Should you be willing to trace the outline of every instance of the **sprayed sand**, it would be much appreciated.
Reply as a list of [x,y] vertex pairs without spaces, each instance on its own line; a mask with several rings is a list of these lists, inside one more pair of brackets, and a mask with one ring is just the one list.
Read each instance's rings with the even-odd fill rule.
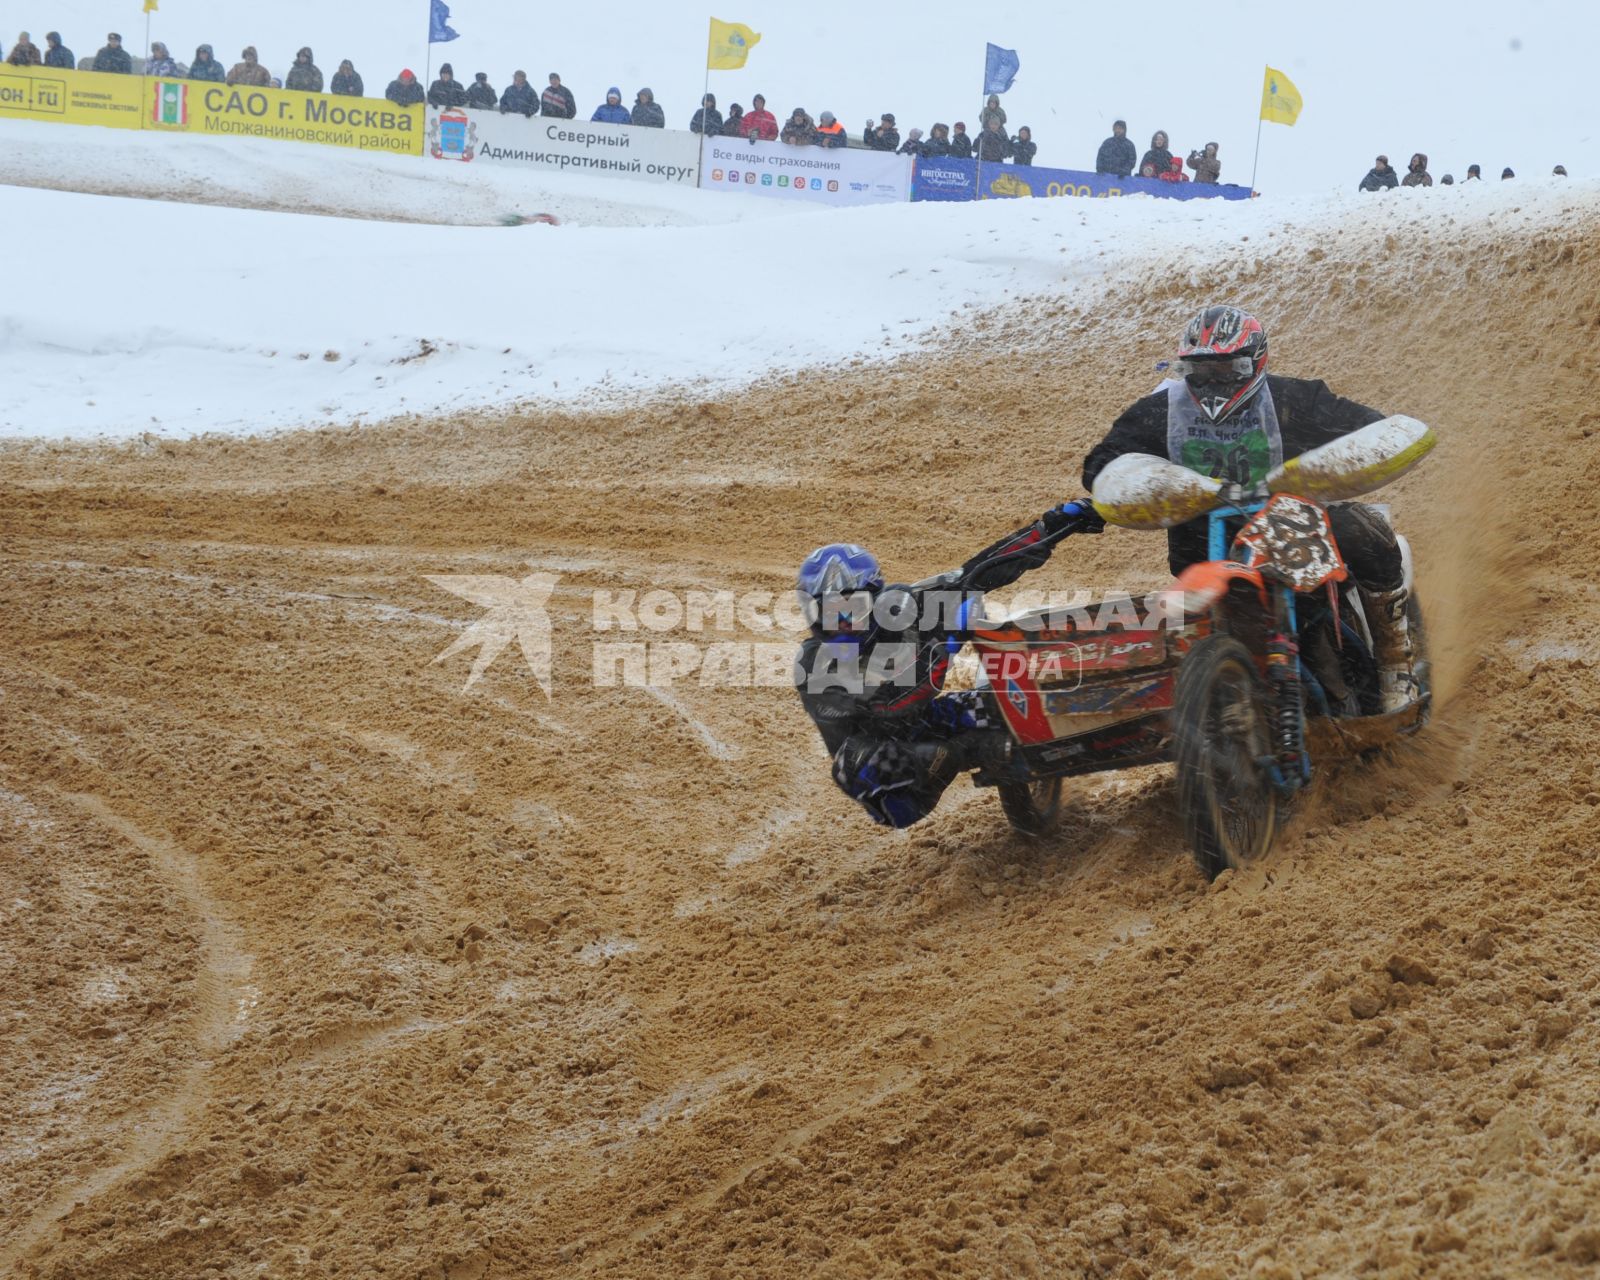
[[[1287,247],[1223,279],[1127,290],[1098,326],[1062,307],[983,318],[936,359],[631,413],[439,422],[271,439],[0,452],[0,1274],[84,1280],[141,1275],[481,1277],[1553,1275],[1586,1273],[1600,1257],[1597,688],[1600,226],[1464,242]],[[803,551],[834,535],[867,540],[907,577],[945,566],[1075,489],[1080,456],[1121,406],[1145,391],[1180,317],[1216,290],[1259,307],[1272,327],[1276,365],[1436,426],[1440,449],[1387,495],[1416,541],[1444,703],[1427,735],[1382,760],[1323,778],[1269,866],[1206,886],[1182,844],[1166,769],[1076,782],[1062,834],[1037,844],[1009,835],[993,796],[959,783],[933,820],[898,837],[874,830],[832,790],[815,736],[787,692],[588,687],[590,588],[782,588]],[[464,695],[469,656],[431,663],[482,612],[427,576],[525,573],[558,572],[555,697],[546,701],[513,647]],[[1064,548],[1040,585],[1141,588],[1160,578],[1160,538],[1114,531]]]

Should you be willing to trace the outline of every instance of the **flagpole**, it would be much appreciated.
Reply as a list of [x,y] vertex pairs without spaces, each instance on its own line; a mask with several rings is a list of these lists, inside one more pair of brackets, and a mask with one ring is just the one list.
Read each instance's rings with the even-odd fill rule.
[[[976,122],[978,126],[978,137],[974,144],[974,149],[977,166],[975,178],[975,200],[982,200],[981,176],[982,172],[981,143],[984,131],[983,118],[983,111],[987,109],[987,95],[982,95],[984,99],[984,104],[979,113]],[[986,57],[985,87],[987,87],[987,55]]]
[[700,138],[699,161],[699,171],[696,176],[696,187],[703,186],[703,176],[705,164],[705,148],[709,127],[705,100],[709,93],[710,49],[712,30],[711,23],[715,20],[708,16],[708,36],[705,73],[701,107],[702,124]]
[[1259,153],[1262,130],[1263,118],[1258,115],[1258,129],[1255,147],[1255,158],[1253,163],[1250,189],[1253,196],[1256,190],[1256,177],[1259,160]]
[[424,85],[426,93],[431,80],[431,54],[433,25],[432,20],[432,0],[429,0],[429,22],[427,35]]
[[145,61],[146,67],[144,75],[148,75],[148,65],[150,61],[150,49],[151,51],[150,39],[151,11],[148,3],[145,7],[146,27],[146,48]]

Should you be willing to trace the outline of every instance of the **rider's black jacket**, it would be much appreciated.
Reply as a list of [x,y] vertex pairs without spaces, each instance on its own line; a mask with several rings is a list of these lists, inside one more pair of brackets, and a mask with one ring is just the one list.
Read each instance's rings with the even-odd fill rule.
[[[833,682],[823,676],[831,662],[828,651],[838,651],[815,632],[802,645],[795,664],[795,685],[829,752],[834,754],[851,734],[865,730],[884,737],[912,736],[923,729],[929,704],[942,687],[950,661],[944,629],[923,630],[919,624],[903,630],[882,629],[861,648],[861,669],[866,669],[877,645],[904,644],[915,656],[915,670],[905,678],[856,691],[820,686]],[[911,587],[888,586],[881,595],[886,598],[905,593],[915,605],[914,616],[919,622],[952,621],[945,606],[963,596],[1009,586],[1029,570],[1045,564],[1055,545],[1041,542],[1056,529],[1049,527],[1058,515],[1051,515],[1003,538],[973,556],[961,568]]]
[[[1268,374],[1266,382],[1272,396],[1286,460],[1385,418],[1386,414],[1336,395],[1320,380],[1284,377]],[[1103,440],[1091,449],[1084,462],[1083,483],[1090,491],[1101,470],[1114,459],[1128,453],[1142,453],[1167,458],[1168,407],[1166,390],[1160,390],[1135,402],[1119,417]],[[1169,564],[1174,575],[1189,565],[1207,559],[1207,519],[1202,517],[1169,530]]]

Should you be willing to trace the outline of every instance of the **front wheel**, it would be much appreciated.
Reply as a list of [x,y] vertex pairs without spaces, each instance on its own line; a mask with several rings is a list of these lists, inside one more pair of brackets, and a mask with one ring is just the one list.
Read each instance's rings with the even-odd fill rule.
[[1263,685],[1248,649],[1229,635],[1212,635],[1198,641],[1185,656],[1176,681],[1173,720],[1179,808],[1194,855],[1206,878],[1213,879],[1228,867],[1240,868],[1264,856],[1273,843],[1277,823],[1278,796],[1272,778],[1261,762],[1271,755],[1270,722]]
[[1041,779],[1030,783],[1009,783],[997,785],[997,790],[1002,808],[1011,826],[1018,832],[1033,836],[1043,836],[1054,830],[1060,820],[1062,805],[1063,779],[1059,777]]

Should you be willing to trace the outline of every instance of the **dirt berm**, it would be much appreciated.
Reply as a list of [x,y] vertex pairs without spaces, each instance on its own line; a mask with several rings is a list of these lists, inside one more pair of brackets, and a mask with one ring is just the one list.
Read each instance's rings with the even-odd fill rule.
[[[0,1274],[80,1280],[138,1277],[1351,1276],[1590,1274],[1600,1254],[1600,921],[1597,917],[1596,625],[1600,620],[1600,222],[1576,212],[1565,224],[1467,233],[1447,219],[1405,242],[1305,241],[1117,292],[1092,320],[1061,302],[985,317],[918,359],[614,414],[532,413],[241,441],[7,448],[0,471]],[[1063,833],[1038,844],[1009,835],[994,797],[960,782],[932,820],[898,837],[875,830],[834,791],[815,736],[786,689],[590,687],[591,590],[783,589],[803,552],[837,535],[866,540],[906,576],[945,567],[1075,490],[1080,456],[1120,407],[1148,389],[1183,317],[1214,293],[1244,300],[1267,318],[1277,367],[1437,426],[1441,448],[1387,496],[1415,540],[1441,677],[1440,713],[1424,737],[1372,765],[1325,776],[1267,868],[1205,885],[1183,845],[1163,768],[1079,783]],[[521,575],[556,572],[554,696],[546,700],[514,643],[463,693],[473,654],[431,661],[484,612],[427,575]],[[1114,532],[1066,546],[1040,585],[1140,588],[1160,577],[1160,538]]]

